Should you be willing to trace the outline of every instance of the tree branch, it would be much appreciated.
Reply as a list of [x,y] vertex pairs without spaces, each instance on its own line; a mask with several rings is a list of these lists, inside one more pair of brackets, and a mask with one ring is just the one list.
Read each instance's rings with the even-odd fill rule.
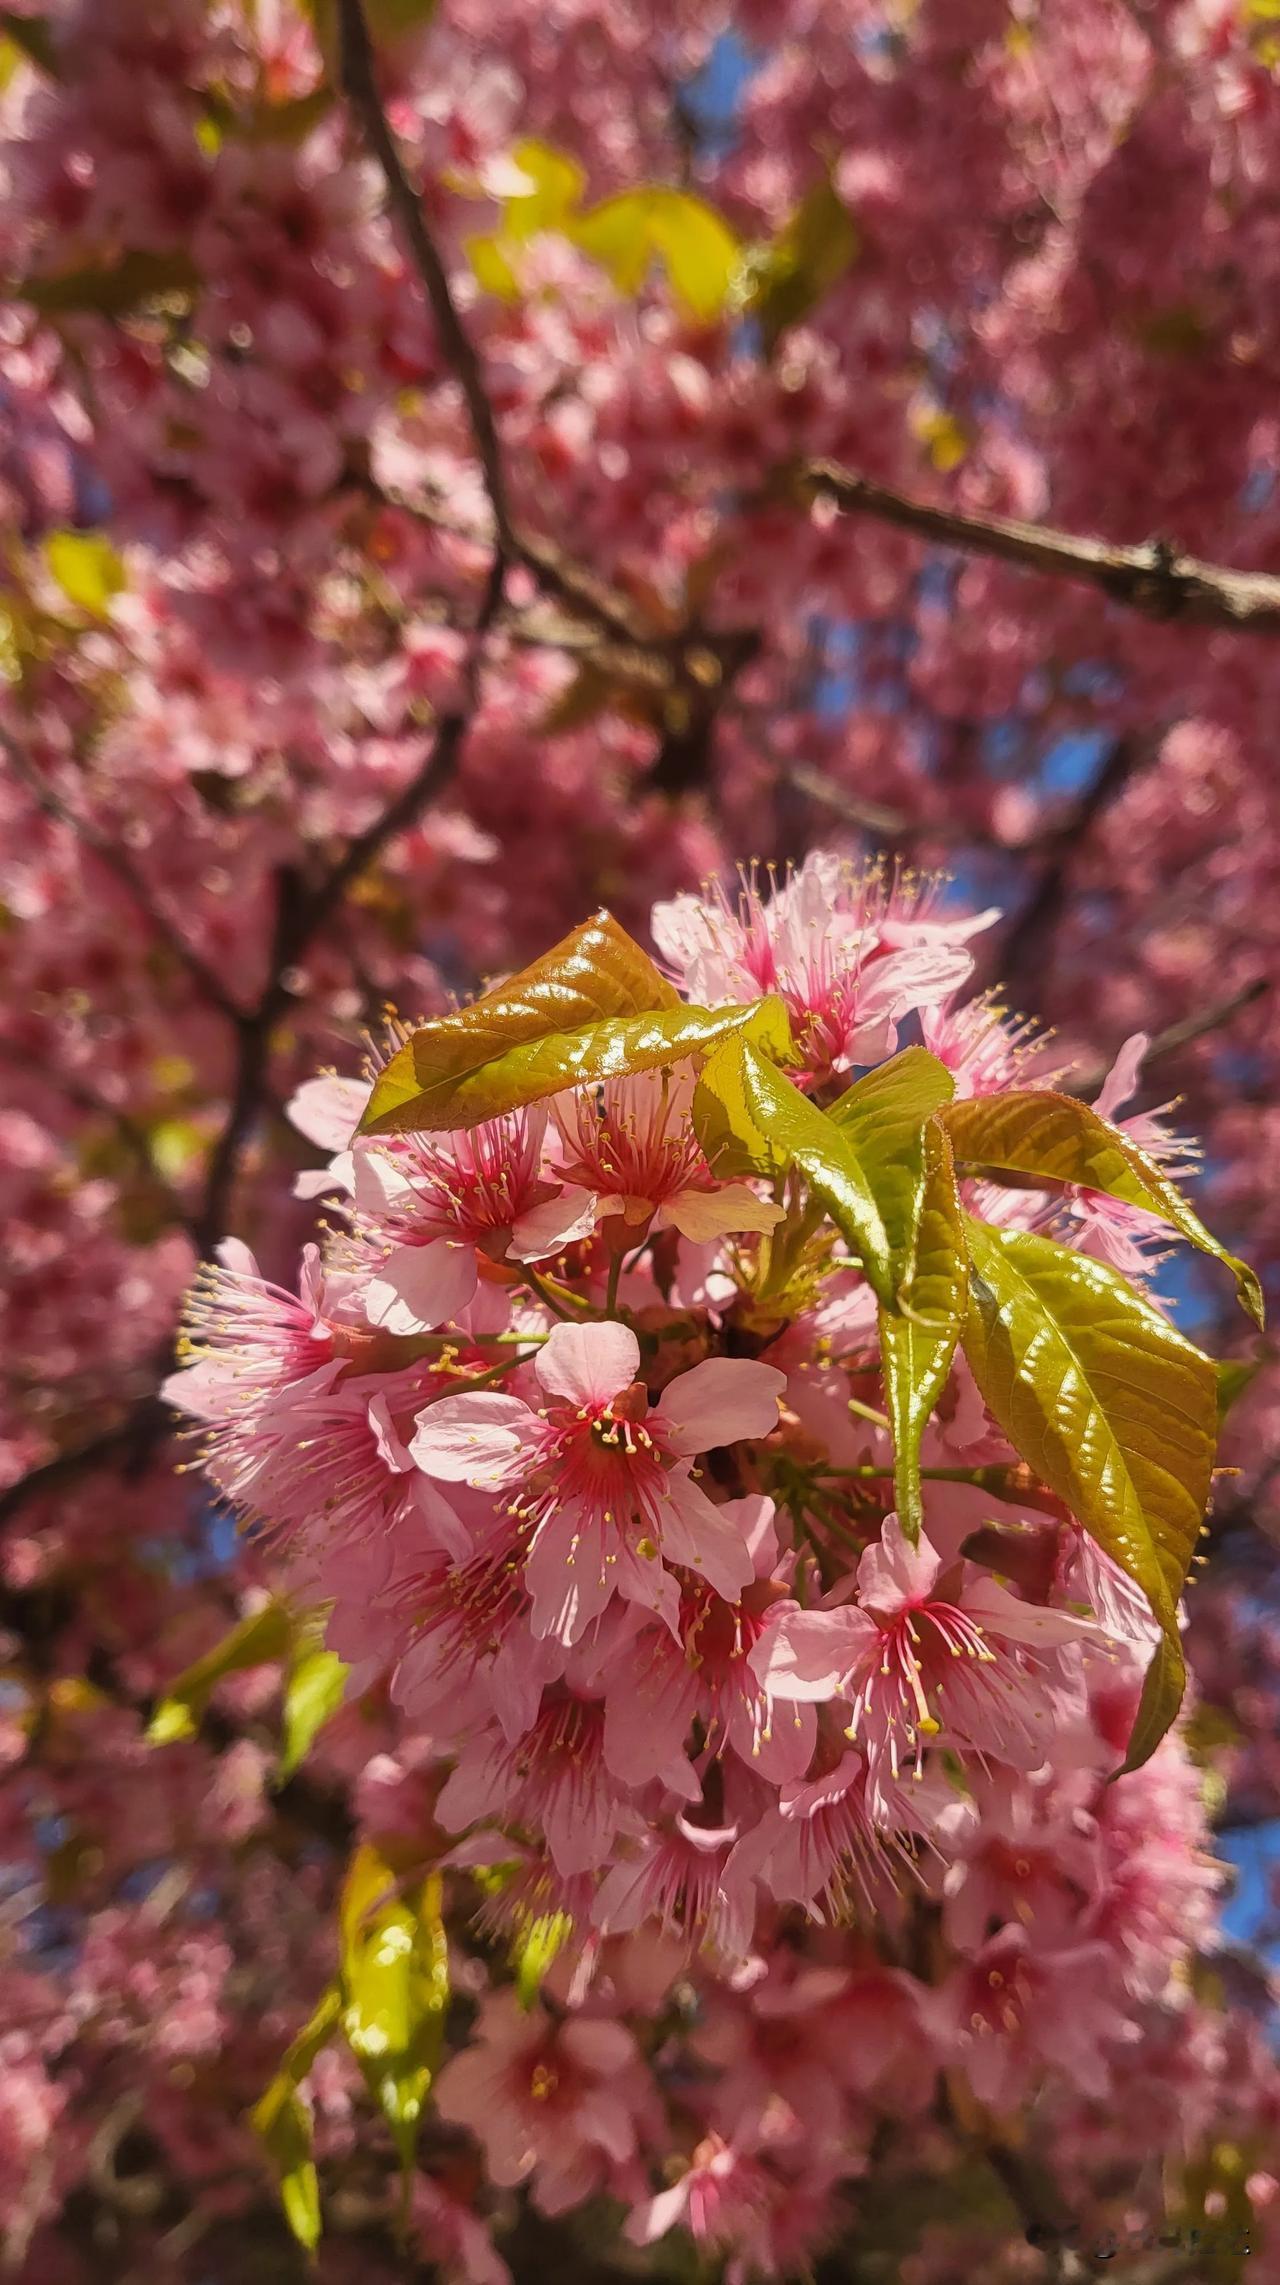
[[[1196,1014],[1182,1019],[1163,1030],[1152,1038],[1139,1064],[1139,1076],[1144,1076],[1153,1064],[1173,1055],[1202,1038],[1222,1028],[1246,1008],[1253,1005],[1271,989],[1273,979],[1259,975],[1226,999]],[[1063,1091],[1089,1098],[1100,1089],[1106,1078],[1109,1066],[1097,1063],[1065,1085]]]
[[1110,600],[1158,621],[1203,625],[1274,637],[1280,634],[1280,577],[1232,570],[1181,554],[1162,540],[1125,548],[1015,519],[981,516],[923,502],[829,461],[803,462],[792,479],[803,497],[827,497],[848,513],[866,515],[927,540],[969,554],[1001,559],[1023,568],[1092,588]]
[[338,0],[340,78],[347,100],[382,171],[391,206],[428,299],[445,358],[461,387],[492,512],[499,557],[508,559],[517,553],[504,466],[496,425],[476,354],[461,321],[445,268],[425,222],[420,198],[410,181],[379,96],[374,52],[360,0]]
[[1016,915],[1000,946],[1001,967],[1014,978],[1031,966],[1042,942],[1054,930],[1065,906],[1072,862],[1100,815],[1120,796],[1135,773],[1151,756],[1153,740],[1131,733],[1118,737],[1089,787],[1061,824],[1045,835],[1039,844],[1048,854],[1039,880],[1021,911]]

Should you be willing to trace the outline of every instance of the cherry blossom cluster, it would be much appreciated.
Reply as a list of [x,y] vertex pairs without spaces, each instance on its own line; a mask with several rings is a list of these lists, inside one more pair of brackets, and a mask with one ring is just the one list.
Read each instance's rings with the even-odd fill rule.
[[[642,2239],[679,2222],[773,2276],[820,2244],[867,2135],[868,2098],[923,2103],[946,2070],[1001,2116],[1029,2098],[1045,2075],[1100,2100],[1211,1919],[1219,1876],[1207,1856],[1199,1780],[1176,1736],[1144,1771],[1112,1787],[1157,1631],[1139,1592],[1049,1496],[1013,1484],[992,1501],[990,1470],[1015,1460],[960,1363],[925,1443],[926,1531],[912,1547],[891,1508],[892,1455],[879,1398],[874,1300],[857,1263],[785,1185],[715,1179],[690,1116],[694,1071],[680,1065],[561,1094],[461,1132],[364,1137],[356,1131],[368,1083],[321,1077],[298,1090],[292,1118],[331,1157],[299,1182],[329,1200],[329,1228],[293,1292],[268,1283],[234,1242],[200,1281],[169,1398],[200,1425],[207,1472],[299,1596],[321,1604],[356,1693],[386,1685],[416,1746],[417,1834],[461,1882],[482,1877],[481,1921],[518,1947],[558,1930],[554,2009],[497,1987],[439,2083],[440,2112],[478,2134],[497,2187],[529,2178],[549,2213],[605,2188],[629,2201]],[[928,1040],[964,1094],[1047,1080],[1045,1046],[969,987],[972,942],[995,915],[958,913],[934,888],[816,854],[771,890],[681,897],[654,910],[652,935],[681,991],[712,1007],[771,990],[785,998],[807,1088],[834,1089],[914,1035]],[[662,2156],[674,2083],[651,2029],[682,1976],[703,1992],[689,2049],[718,2066],[702,2146],[676,2188],[646,2199],[644,2162]],[[998,1210],[1149,1280],[1158,1263],[1152,1217],[1101,1195],[1012,1191]],[[889,1965],[922,1913],[936,1915],[936,1957]],[[1134,1041],[1106,1084],[1102,1109],[1119,1116],[1144,1042]],[[1150,1115],[1141,1136],[1167,1159],[1184,1147]]]

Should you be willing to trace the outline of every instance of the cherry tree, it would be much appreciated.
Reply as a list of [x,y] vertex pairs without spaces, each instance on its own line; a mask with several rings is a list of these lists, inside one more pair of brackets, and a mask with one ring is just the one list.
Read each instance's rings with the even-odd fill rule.
[[352,2277],[657,2274],[1083,2277],[1119,2258],[1144,2282],[1266,2273],[1279,2113],[1266,1954],[1225,1941],[1215,1824],[1264,1827],[1276,1805],[1275,1377],[1256,1324],[1275,1256],[1270,668],[1280,622],[1274,395],[1278,47],[1268,9],[1201,0],[658,8],[67,0],[4,11],[3,687],[6,1224],[3,2262],[21,2280],[236,2275]]

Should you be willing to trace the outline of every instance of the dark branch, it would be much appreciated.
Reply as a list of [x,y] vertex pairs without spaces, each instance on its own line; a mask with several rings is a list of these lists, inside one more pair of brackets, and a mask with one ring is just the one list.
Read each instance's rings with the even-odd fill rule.
[[1045,941],[1053,934],[1065,908],[1074,860],[1099,817],[1120,796],[1137,770],[1147,762],[1152,749],[1152,740],[1132,733],[1118,738],[1090,786],[1061,824],[1042,837],[1037,844],[1046,854],[1038,881],[1024,907],[1015,917],[1000,946],[1000,967],[1009,978],[1018,979],[1031,968]]
[[1159,541],[1136,547],[1121,547],[1019,520],[970,514],[917,500],[828,461],[803,463],[794,479],[803,496],[830,498],[848,513],[863,514],[962,553],[991,557],[1096,590],[1111,600],[1157,621],[1203,625],[1274,637],[1280,634],[1280,577],[1236,571],[1181,554]]
[[384,176],[389,200],[427,297],[444,355],[461,387],[494,519],[499,557],[512,557],[516,550],[500,441],[476,353],[460,320],[445,267],[424,220],[421,199],[410,181],[378,93],[375,57],[360,0],[338,0],[340,74],[345,95]]
[[[1197,1014],[1184,1018],[1163,1030],[1152,1038],[1140,1062],[1138,1075],[1145,1076],[1152,1065],[1173,1055],[1202,1038],[1223,1029],[1239,1012],[1253,1005],[1271,989],[1271,978],[1258,976],[1226,999]],[[1098,1064],[1073,1077],[1065,1091],[1089,1098],[1100,1089],[1107,1075],[1108,1065]]]

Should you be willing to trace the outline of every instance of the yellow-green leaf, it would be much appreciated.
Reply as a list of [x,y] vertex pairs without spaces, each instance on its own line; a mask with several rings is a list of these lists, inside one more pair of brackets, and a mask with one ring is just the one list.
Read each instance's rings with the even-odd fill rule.
[[57,49],[52,25],[49,17],[24,14],[16,9],[0,9],[0,29],[9,45],[47,77],[57,79],[59,75]]
[[896,1309],[878,1308],[882,1380],[894,1440],[895,1502],[902,1527],[914,1544],[923,1525],[920,1459],[922,1436],[949,1376],[966,1308],[968,1263],[950,1143],[944,1130],[932,1119],[923,1133],[923,1176],[911,1256],[905,1275],[898,1276]]
[[741,1071],[743,1097],[748,1118],[765,1138],[771,1154],[799,1170],[859,1259],[878,1300],[891,1305],[895,1298],[888,1233],[878,1200],[849,1136],[825,1113],[804,1096],[789,1078],[744,1041]]
[[319,1646],[308,1646],[295,1659],[285,1685],[283,1707],[283,1743],[279,1766],[280,1778],[288,1778],[301,1764],[319,1731],[342,1704],[348,1667],[337,1655]]
[[293,2235],[308,2251],[314,2251],[322,2231],[318,2179],[314,2162],[310,2114],[297,2089],[337,2026],[341,2015],[341,1995],[336,1984],[327,1989],[308,2023],[291,2044],[279,2070],[250,2114],[250,2121],[266,2148],[279,2177],[282,2206]]
[[564,1911],[553,1911],[530,1920],[522,1927],[512,1948],[512,1963],[515,1974],[515,1987],[521,2006],[527,2011],[531,2010],[539,1995],[545,1977],[573,1930],[572,1918]]
[[1126,1134],[1078,1099],[1045,1089],[1022,1091],[953,1103],[944,1114],[958,1162],[994,1172],[997,1178],[1002,1171],[1092,1189],[1144,1210],[1171,1224],[1183,1237],[1233,1271],[1241,1304],[1260,1328],[1265,1318],[1260,1282],[1247,1264],[1227,1251],[1211,1234],[1184,1196],[1155,1161]]
[[505,236],[519,245],[541,231],[564,229],[586,190],[586,176],[578,161],[570,155],[532,137],[517,143],[512,154],[515,164],[529,180],[529,191],[513,194],[505,203]]
[[815,183],[772,241],[754,250],[749,257],[744,277],[743,307],[759,324],[766,351],[772,351],[781,335],[804,317],[850,269],[862,248],[859,233],[828,172]]
[[464,250],[478,284],[482,290],[501,300],[513,302],[520,298],[520,280],[501,238],[495,234],[474,234],[464,239]]
[[971,1277],[963,1346],[984,1401],[1015,1449],[1146,1595],[1165,1639],[1152,1665],[1124,1767],[1133,1769],[1149,1756],[1177,1713],[1185,1678],[1176,1611],[1202,1526],[1216,1444],[1217,1392],[1214,1365],[1114,1271],[1035,1234],[1001,1231],[965,1217]]
[[119,318],[148,302],[175,297],[189,298],[200,284],[199,272],[187,254],[133,250],[100,264],[79,265],[62,272],[24,278],[11,289],[12,298],[24,300],[46,315],[90,313]]
[[448,1956],[443,1921],[441,1877],[434,1874],[401,1895],[394,1870],[371,1843],[363,1843],[351,1862],[341,1900],[343,2026],[350,2046],[392,2132],[406,2173],[411,2166],[421,2112],[438,2062],[449,1991]]
[[692,1118],[696,1134],[713,1173],[724,1181],[760,1176],[770,1178],[785,1172],[789,1162],[785,1150],[775,1146],[755,1122],[747,1103],[743,1036],[739,1032],[726,1040],[709,1057],[697,1082],[692,1103]]
[[46,562],[52,577],[71,603],[95,618],[106,619],[112,598],[126,586],[126,576],[120,557],[109,541],[100,533],[57,530],[49,534],[43,543]]
[[908,1048],[864,1075],[828,1108],[827,1116],[849,1138],[874,1195],[885,1227],[891,1265],[899,1279],[909,1274],[924,1185],[924,1129],[931,1116],[952,1100],[955,1082],[943,1064],[923,1047]]
[[643,186],[610,198],[572,220],[567,229],[575,244],[606,269],[622,293],[637,293],[655,260],[665,269],[673,291],[694,318],[709,323],[721,315],[728,302],[741,265],[742,249],[736,234],[713,207],[691,192],[658,186]]
[[221,1641],[179,1675],[157,1705],[147,1729],[148,1743],[165,1744],[193,1736],[217,1684],[228,1675],[281,1659],[288,1650],[291,1636],[291,1620],[283,1604],[273,1601],[239,1622]]

